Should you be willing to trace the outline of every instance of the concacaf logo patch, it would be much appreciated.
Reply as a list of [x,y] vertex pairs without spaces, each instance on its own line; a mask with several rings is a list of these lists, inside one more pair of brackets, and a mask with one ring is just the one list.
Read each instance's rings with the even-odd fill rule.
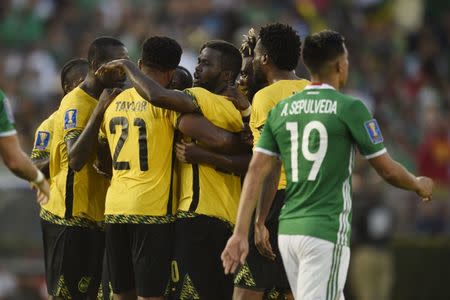
[[38,131],[36,139],[35,148],[39,150],[47,150],[45,149],[49,146],[50,136],[50,132],[46,131]]
[[66,111],[64,121],[64,129],[71,129],[76,127],[77,121],[77,109],[71,109]]
[[383,137],[381,133],[381,131],[377,122],[375,119],[371,119],[373,120],[368,121],[365,123],[365,127],[367,131],[371,141],[374,144],[378,144],[384,141]]

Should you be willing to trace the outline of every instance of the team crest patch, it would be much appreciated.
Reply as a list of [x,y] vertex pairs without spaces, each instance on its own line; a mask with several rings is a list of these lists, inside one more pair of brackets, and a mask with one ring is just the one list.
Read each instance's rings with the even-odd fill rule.
[[71,129],[76,127],[77,119],[77,109],[71,109],[66,111],[64,121],[64,129]]
[[371,140],[373,144],[378,144],[382,142],[384,140],[377,122],[375,119],[371,119],[373,120],[368,121],[365,123],[365,127]]
[[50,132],[44,131],[38,131],[35,146],[35,148],[39,150],[44,150],[48,147],[50,139]]

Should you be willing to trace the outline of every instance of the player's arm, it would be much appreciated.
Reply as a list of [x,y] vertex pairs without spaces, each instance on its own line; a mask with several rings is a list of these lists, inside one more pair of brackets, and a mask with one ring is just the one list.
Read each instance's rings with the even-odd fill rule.
[[49,186],[42,172],[37,169],[21,148],[16,134],[13,135],[0,137],[0,154],[6,166],[17,176],[30,182],[39,189],[38,196],[38,202],[43,203],[47,202],[49,195]]
[[214,166],[217,169],[228,173],[232,173],[240,175],[244,175],[246,174],[251,157],[251,153],[231,155],[219,154],[206,149],[194,143],[187,143],[182,141],[182,142],[176,144],[176,152],[177,156],[180,161],[193,164],[197,164],[202,163]]
[[111,178],[112,176],[112,160],[111,153],[110,151],[108,142],[106,138],[99,138],[98,140],[97,159],[95,163],[94,164],[94,168],[96,169],[97,173],[107,178]]
[[119,69],[126,73],[133,86],[140,95],[142,97],[155,106],[183,113],[197,112],[198,108],[192,100],[190,96],[180,91],[167,89],[163,87],[158,83],[141,72],[135,64],[129,60],[125,59],[118,59],[110,62],[102,66],[97,72],[104,72],[108,70]]
[[47,177],[45,178],[49,178],[49,168],[50,158],[47,152],[47,155],[42,155],[43,153],[39,156],[35,154],[32,153],[31,158],[31,160],[36,167]]
[[370,163],[381,177],[387,182],[392,185],[399,188],[408,190],[416,192],[422,199],[423,201],[427,201],[431,200],[432,196],[433,182],[430,178],[424,177],[416,177],[400,164],[391,158],[389,154],[387,153],[368,160]]
[[96,154],[95,150],[97,149],[98,137],[99,130],[103,120],[104,113],[111,102],[122,91],[116,88],[114,89],[105,89],[100,96],[99,101],[84,129],[80,135],[69,139],[66,141],[69,157],[69,164],[70,168],[76,171],[80,171],[83,166],[87,163],[92,156]]
[[360,100],[354,100],[349,107],[344,119],[353,137],[356,142],[361,153],[371,164],[382,178],[394,186],[404,189],[416,192],[424,201],[431,200],[433,183],[431,179],[424,177],[415,177],[396,161],[392,160],[384,146],[382,133],[377,123],[365,106]]
[[183,134],[191,137],[201,143],[207,146],[216,152],[228,154],[248,153],[250,147],[242,141],[240,134],[236,133],[232,133],[216,126],[200,114],[185,114],[179,117],[177,127]]
[[248,253],[248,236],[252,215],[255,209],[258,199],[264,199],[271,202],[270,198],[261,198],[262,191],[264,190],[263,186],[273,175],[277,170],[278,163],[276,157],[262,153],[256,152],[253,156],[245,179],[240,199],[236,223],[232,237],[228,241],[226,246],[221,256],[225,270],[225,274],[234,273],[239,265],[245,263],[245,259]]

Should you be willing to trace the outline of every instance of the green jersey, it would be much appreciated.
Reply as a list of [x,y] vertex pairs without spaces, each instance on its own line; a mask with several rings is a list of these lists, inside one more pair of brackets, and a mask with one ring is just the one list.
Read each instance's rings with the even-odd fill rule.
[[0,90],[0,137],[2,137],[14,135],[17,133],[14,126],[14,120],[11,108],[8,100],[4,93]]
[[255,150],[270,155],[280,156],[286,171],[287,180],[286,201],[280,215],[279,233],[290,235],[307,235],[330,241],[337,244],[348,246],[351,229],[351,177],[356,146],[362,155],[369,159],[386,153],[382,135],[377,123],[363,103],[359,100],[340,93],[330,85],[309,85],[301,92],[280,102],[270,112],[261,137]]

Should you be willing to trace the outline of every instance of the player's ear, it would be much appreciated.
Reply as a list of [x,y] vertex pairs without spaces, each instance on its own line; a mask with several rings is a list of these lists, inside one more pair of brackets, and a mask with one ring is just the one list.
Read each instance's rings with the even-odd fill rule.
[[261,62],[264,66],[265,65],[269,63],[269,56],[267,54],[263,54],[265,55],[262,55]]
[[169,85],[172,81],[176,70],[171,70],[166,72],[167,80],[167,84]]
[[138,67],[142,72],[142,59],[139,59],[138,62]]

